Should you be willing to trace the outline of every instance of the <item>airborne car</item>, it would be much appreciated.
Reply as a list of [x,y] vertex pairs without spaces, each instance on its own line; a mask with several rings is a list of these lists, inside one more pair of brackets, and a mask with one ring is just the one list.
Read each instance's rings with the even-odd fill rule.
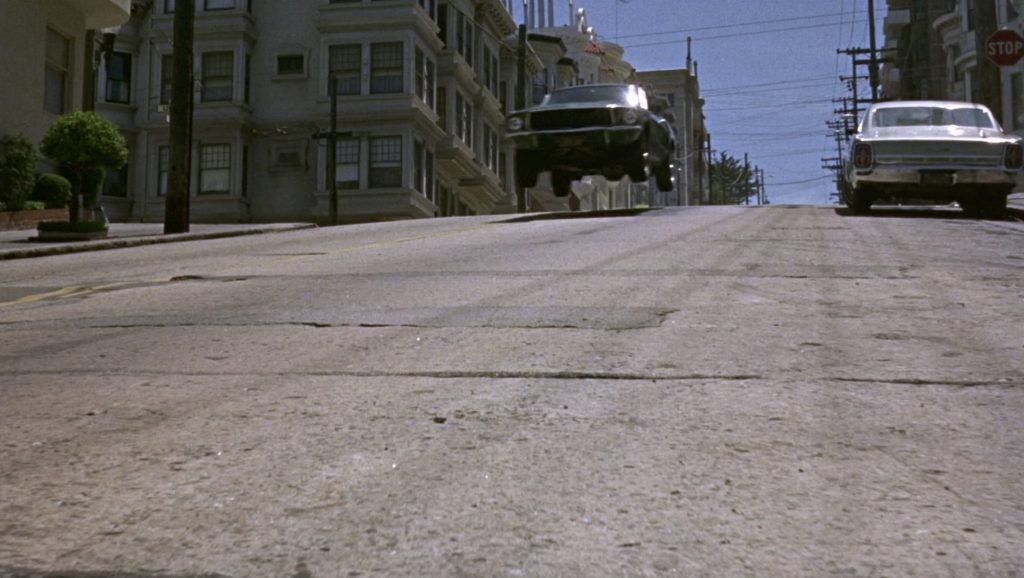
[[934,101],[898,101],[875,104],[868,109],[852,142],[842,194],[845,204],[855,213],[866,213],[874,202],[885,199],[913,199],[959,203],[965,212],[973,216],[1001,217],[1006,213],[1006,197],[1013,191],[1016,177],[1024,165],[1024,150],[1019,137],[1004,134],[988,108],[981,105],[962,102]]
[[673,187],[672,171],[675,146],[674,130],[666,119],[649,109],[646,92],[639,86],[628,84],[577,85],[554,91],[535,107],[513,112],[507,119],[507,136],[516,146],[515,172],[519,186],[534,187],[540,173],[550,171],[555,196],[568,196],[571,182],[584,176],[600,174],[615,182],[627,174],[633,182],[645,182],[652,173],[660,190],[669,192]]

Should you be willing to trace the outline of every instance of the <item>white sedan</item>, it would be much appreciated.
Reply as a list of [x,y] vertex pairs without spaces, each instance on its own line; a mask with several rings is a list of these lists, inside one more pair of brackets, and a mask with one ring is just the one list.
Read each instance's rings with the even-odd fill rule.
[[855,213],[866,213],[876,201],[889,199],[957,202],[971,216],[998,218],[1006,214],[1006,198],[1015,189],[1016,177],[1024,165],[1024,149],[1021,138],[1005,134],[987,107],[971,103],[939,101],[895,101],[872,105],[866,112],[851,145],[842,192],[843,201]]

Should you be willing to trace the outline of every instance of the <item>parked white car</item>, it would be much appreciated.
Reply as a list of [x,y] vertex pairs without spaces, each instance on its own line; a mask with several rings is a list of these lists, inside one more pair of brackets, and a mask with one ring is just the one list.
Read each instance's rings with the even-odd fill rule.
[[851,145],[842,191],[843,201],[855,213],[866,213],[876,201],[909,199],[960,204],[963,210],[973,216],[998,218],[1006,214],[1006,198],[1015,188],[1017,176],[1024,166],[1024,149],[1021,138],[1004,133],[989,110],[981,105],[962,102],[932,101],[895,101],[872,105],[866,112]]

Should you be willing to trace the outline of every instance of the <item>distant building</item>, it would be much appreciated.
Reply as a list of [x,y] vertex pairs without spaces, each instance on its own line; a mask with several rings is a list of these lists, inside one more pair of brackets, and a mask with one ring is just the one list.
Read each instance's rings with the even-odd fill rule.
[[52,123],[61,114],[83,108],[83,102],[91,98],[93,82],[91,62],[96,51],[97,35],[88,32],[116,26],[129,20],[131,0],[4,0],[0,23],[0,79],[0,134],[25,136],[37,146]]
[[666,205],[699,205],[709,203],[710,189],[707,153],[708,135],[704,121],[703,106],[704,102],[700,95],[699,81],[691,65],[689,68],[654,71],[642,71],[637,73],[638,82],[667,108],[662,112],[674,126],[677,138],[675,192],[663,193],[651,186],[649,194],[661,197],[653,204]]

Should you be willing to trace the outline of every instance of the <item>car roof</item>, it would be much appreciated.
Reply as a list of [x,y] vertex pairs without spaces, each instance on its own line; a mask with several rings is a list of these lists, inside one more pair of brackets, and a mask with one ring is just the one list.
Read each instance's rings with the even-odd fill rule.
[[921,107],[946,108],[967,108],[986,109],[983,105],[975,103],[960,101],[926,100],[903,100],[899,101],[890,101],[873,104],[870,108],[875,109],[898,108]]

